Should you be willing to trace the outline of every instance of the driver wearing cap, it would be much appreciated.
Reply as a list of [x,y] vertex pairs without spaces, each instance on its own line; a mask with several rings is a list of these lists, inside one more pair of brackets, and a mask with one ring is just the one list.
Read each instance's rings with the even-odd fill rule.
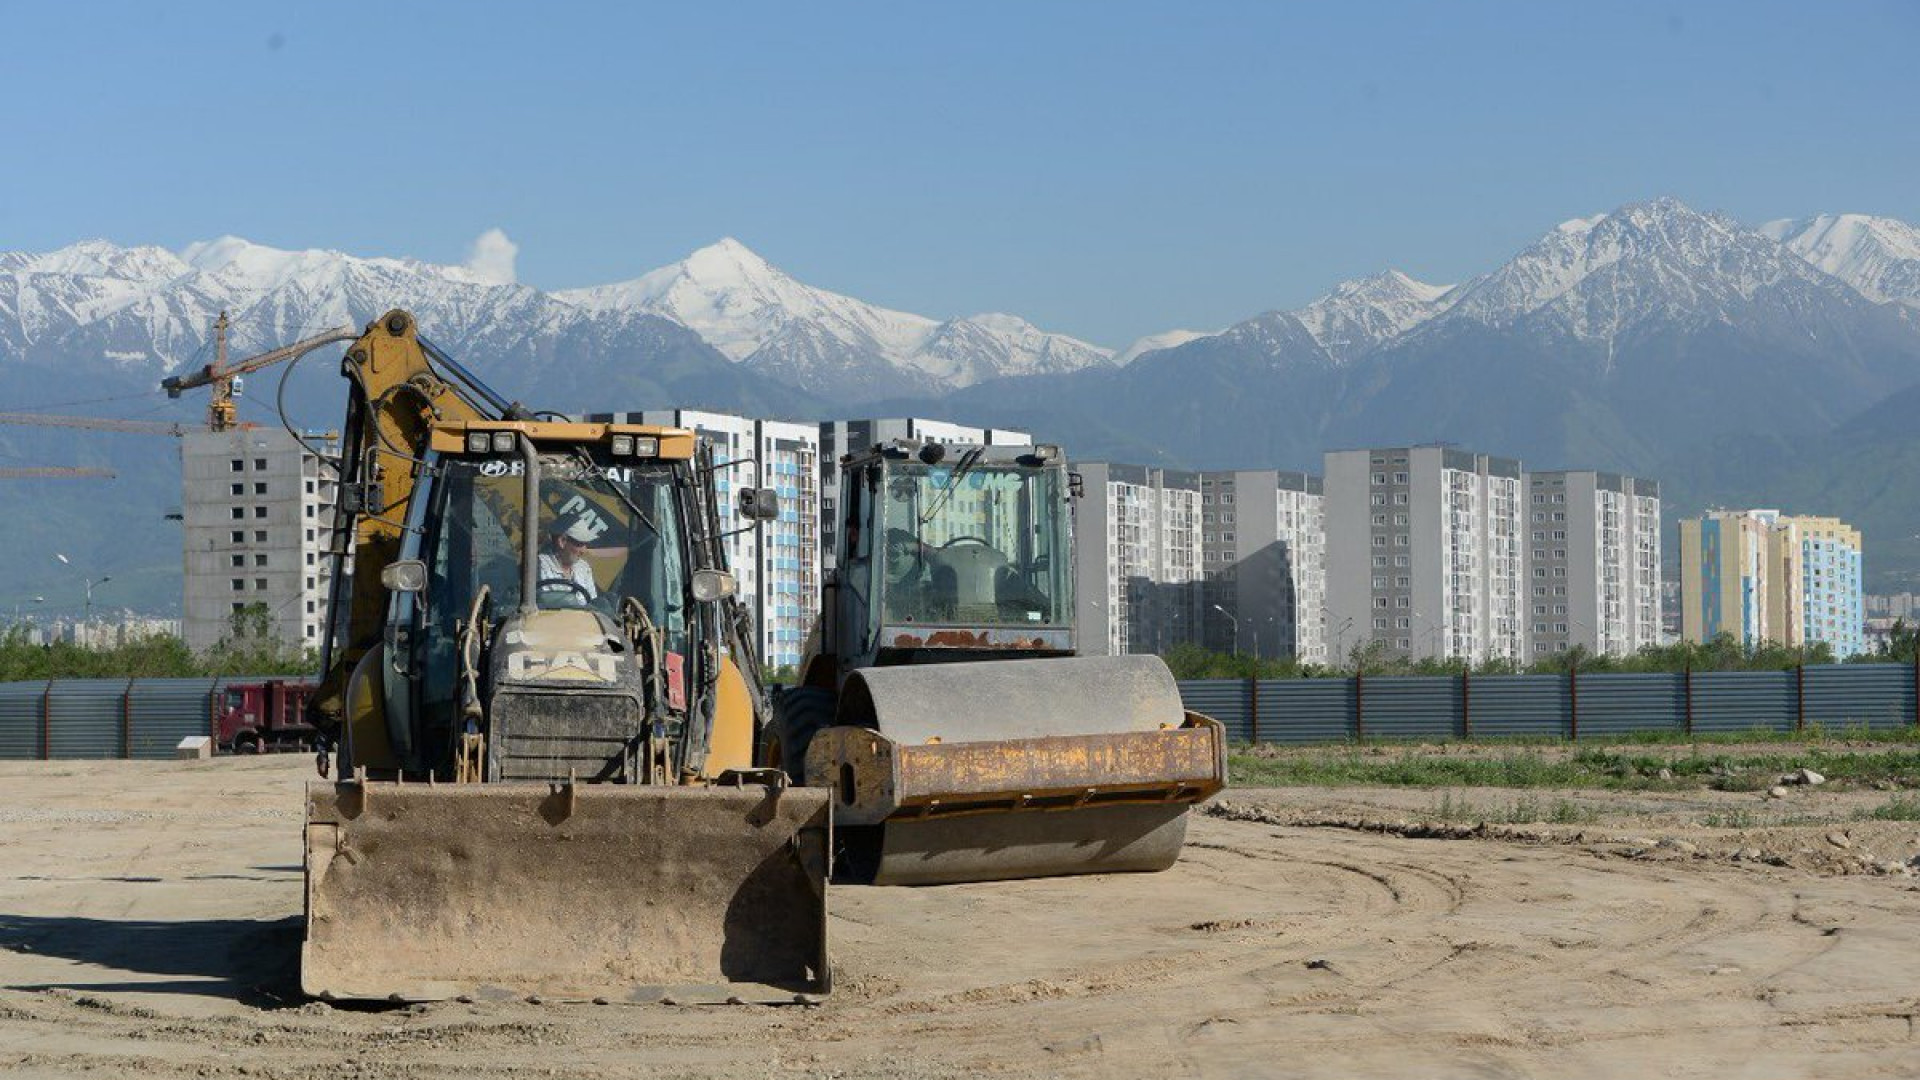
[[[589,544],[595,537],[585,517],[573,516],[559,519],[554,523],[550,535],[550,550],[540,552],[538,575],[541,582],[567,582],[578,588],[587,600],[598,599],[598,591],[592,570],[585,556]],[[561,590],[564,586],[546,585],[542,588]]]

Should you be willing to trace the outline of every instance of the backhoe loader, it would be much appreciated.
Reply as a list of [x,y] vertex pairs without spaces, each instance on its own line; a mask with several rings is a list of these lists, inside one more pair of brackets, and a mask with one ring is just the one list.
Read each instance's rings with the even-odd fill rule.
[[[341,502],[321,680],[309,716],[324,740],[322,781],[308,785],[305,817],[306,931],[301,964],[302,989],[324,999],[526,998],[610,1001],[796,1001],[828,992],[824,907],[831,829],[827,792],[798,789],[752,760],[762,692],[724,558],[710,462],[691,431],[651,426],[564,422],[505,401],[420,335],[409,313],[395,309],[368,325],[341,362],[349,387],[340,470]],[[773,507],[770,491],[742,507],[762,517]]]
[[1218,792],[1225,782],[1224,732],[1218,721],[1184,709],[1167,665],[1155,656],[1077,656],[1073,618],[1072,507],[1076,480],[1057,447],[957,446],[902,440],[849,454],[839,462],[835,567],[798,685],[778,695],[760,757],[811,789],[832,791],[839,877],[885,884],[928,884],[1097,872],[1162,870],[1173,864],[1183,843],[1188,807]]

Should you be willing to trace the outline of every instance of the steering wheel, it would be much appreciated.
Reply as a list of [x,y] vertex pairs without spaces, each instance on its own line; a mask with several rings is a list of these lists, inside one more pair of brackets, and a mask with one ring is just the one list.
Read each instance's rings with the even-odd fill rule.
[[592,603],[594,598],[586,589],[577,582],[567,578],[542,578],[536,583],[536,592],[544,592],[555,586],[564,587],[579,595],[583,607]]
[[962,543],[972,543],[987,547],[992,547],[991,542],[981,537],[968,535],[953,538],[941,545],[942,549],[949,548]]

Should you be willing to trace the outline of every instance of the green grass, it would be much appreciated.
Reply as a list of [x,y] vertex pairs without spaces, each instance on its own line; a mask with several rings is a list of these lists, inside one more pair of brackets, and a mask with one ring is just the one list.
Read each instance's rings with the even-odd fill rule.
[[1894,821],[1920,821],[1920,797],[1895,796],[1887,802],[1867,813],[1866,817],[1873,820]]
[[1472,756],[1422,753],[1409,748],[1384,753],[1354,748],[1270,756],[1240,750],[1230,754],[1229,776],[1239,786],[1343,786],[1593,788],[1617,790],[1688,790],[1761,791],[1774,784],[1780,776],[1805,766],[1837,782],[1858,784],[1879,781],[1920,782],[1920,749],[1847,749],[1807,744],[1776,753],[1738,754],[1712,753],[1708,744],[1668,753],[1590,749],[1563,755],[1502,746],[1499,752]]
[[1721,812],[1708,813],[1701,818],[1701,824],[1707,828],[1741,830],[1755,828],[1761,823],[1759,816],[1752,811],[1742,808],[1737,808]]
[[1597,814],[1592,810],[1565,799],[1558,799],[1549,804],[1530,796],[1522,796],[1506,804],[1478,805],[1463,797],[1456,798],[1453,792],[1446,792],[1438,802],[1428,807],[1424,814],[1427,819],[1453,823],[1532,824],[1586,824],[1597,820]]

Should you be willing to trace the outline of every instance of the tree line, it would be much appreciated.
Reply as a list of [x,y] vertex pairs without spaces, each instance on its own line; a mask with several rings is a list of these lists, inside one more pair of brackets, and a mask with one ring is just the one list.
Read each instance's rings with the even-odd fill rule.
[[[1677,642],[1667,645],[1650,645],[1626,656],[1598,655],[1580,646],[1523,665],[1500,659],[1472,665],[1465,660],[1392,656],[1378,641],[1355,646],[1342,662],[1333,664],[1302,663],[1292,658],[1267,659],[1217,652],[1192,644],[1178,644],[1161,654],[1177,679],[1236,678],[1276,679],[1349,677],[1358,672],[1366,675],[1561,674],[1577,669],[1580,673],[1791,670],[1797,666],[1836,663],[1836,658],[1829,644],[1821,641],[1802,647],[1769,642],[1748,646],[1726,633],[1705,642]],[[1872,652],[1845,658],[1844,663],[1914,663],[1920,651],[1920,626],[1910,626],[1897,621],[1887,640]]]
[[62,678],[125,678],[210,677],[240,675],[316,675],[320,664],[315,650],[292,647],[273,633],[269,614],[264,605],[255,605],[233,614],[228,631],[212,648],[195,653],[180,636],[168,634],[145,635],[106,648],[91,648],[64,641],[35,643],[25,626],[11,626],[0,639],[0,682]]

